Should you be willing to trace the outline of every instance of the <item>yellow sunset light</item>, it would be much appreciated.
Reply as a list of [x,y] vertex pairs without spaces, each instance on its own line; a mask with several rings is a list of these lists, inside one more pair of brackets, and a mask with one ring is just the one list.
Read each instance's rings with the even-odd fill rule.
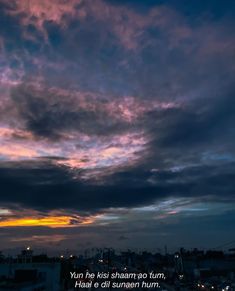
[[13,219],[9,219],[2,221],[0,221],[0,227],[8,227],[27,226],[49,226],[53,227],[66,226],[70,224],[70,217],[64,216],[58,216],[60,217],[55,216],[55,217],[34,218],[27,218]]

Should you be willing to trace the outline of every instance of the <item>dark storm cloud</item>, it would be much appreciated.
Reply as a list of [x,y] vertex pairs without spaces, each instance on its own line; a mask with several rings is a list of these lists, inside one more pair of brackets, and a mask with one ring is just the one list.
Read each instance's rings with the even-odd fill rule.
[[202,96],[198,101],[184,102],[179,107],[173,108],[157,109],[147,108],[145,114],[132,123],[128,122],[113,114],[112,107],[107,108],[111,111],[107,112],[105,107],[109,104],[108,100],[102,100],[92,99],[94,95],[84,94],[88,101],[93,104],[92,108],[89,107],[89,103],[84,106],[79,98],[73,96],[74,92],[67,92],[64,94],[59,91],[51,91],[45,88],[39,89],[26,84],[15,88],[11,96],[15,106],[21,117],[26,124],[27,129],[36,135],[51,138],[59,137],[60,133],[67,130],[75,130],[89,134],[105,135],[127,132],[136,129],[143,129],[148,132],[152,143],[152,147],[172,147],[176,146],[195,147],[200,143],[214,142],[221,143],[217,139],[218,135],[231,142],[235,139],[231,125],[235,123],[235,115],[234,88],[230,88],[230,91],[219,92],[214,96],[207,97]]
[[74,130],[88,134],[105,135],[114,134],[128,130],[131,126],[126,122],[116,116],[112,116],[112,108],[110,108],[110,112],[107,111],[108,100],[97,100],[93,95],[84,93],[83,99],[87,99],[85,105],[83,100],[73,92],[63,92],[50,90],[46,88],[36,88],[27,84],[21,85],[13,90],[11,96],[13,103],[22,119],[26,124],[27,129],[37,136],[47,137],[52,139],[60,136],[60,133],[65,131]]
[[235,138],[234,132],[232,128],[235,121],[235,110],[234,87],[228,92],[224,91],[218,93],[214,96],[210,96],[210,98],[202,97],[197,101],[194,100],[181,108],[171,109],[161,112],[149,112],[149,121],[145,120],[149,123],[148,129],[150,127],[152,136],[156,146],[167,147],[178,147],[178,146],[190,149],[197,148],[198,145],[203,144],[207,147],[209,143],[221,143],[221,140],[218,140],[218,136],[223,139],[224,142],[234,142]]
[[33,162],[29,162],[22,165],[15,164],[13,168],[10,164],[0,169],[0,180],[2,192],[8,194],[1,197],[1,203],[4,205],[20,203],[30,208],[42,210],[53,210],[57,208],[70,209],[92,213],[95,213],[110,207],[132,207],[148,205],[164,198],[183,197],[196,197],[200,200],[204,197],[213,197],[213,201],[232,201],[234,198],[235,176],[233,171],[235,164],[233,163],[216,166],[203,166],[193,167],[176,171],[171,171],[145,172],[139,169],[134,170],[111,175],[104,184],[98,185],[90,184],[78,179],[74,180],[70,173],[66,169],[55,167],[49,163],[44,163],[38,164],[34,162],[35,167],[31,168],[30,164]]

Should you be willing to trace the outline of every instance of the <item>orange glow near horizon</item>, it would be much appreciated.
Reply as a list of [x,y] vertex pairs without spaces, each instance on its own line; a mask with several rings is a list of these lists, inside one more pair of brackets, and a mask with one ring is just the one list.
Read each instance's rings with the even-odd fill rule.
[[[62,227],[72,227],[80,225],[86,225],[90,224],[94,222],[94,218],[90,217],[86,218],[79,218],[79,219],[76,224],[76,219],[73,218],[69,216],[48,216],[50,217],[36,218],[29,218],[31,217],[16,219],[8,219],[1,221],[0,222],[0,227],[25,227],[30,226],[28,227],[40,226],[44,226],[53,228]],[[75,223],[71,223],[71,221],[75,221]]]

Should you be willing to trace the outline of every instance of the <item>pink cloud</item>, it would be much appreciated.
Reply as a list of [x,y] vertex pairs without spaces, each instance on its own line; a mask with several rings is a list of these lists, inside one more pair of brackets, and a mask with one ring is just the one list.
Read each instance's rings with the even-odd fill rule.
[[[150,40],[144,37],[147,29],[151,27],[157,28],[165,32],[171,38],[173,43],[179,42],[180,40],[189,36],[191,32],[184,22],[182,17],[180,14],[173,10],[164,6],[160,6],[153,8],[145,15],[123,6],[118,6],[112,5],[104,1],[100,0],[93,1],[89,0],[73,0],[69,1],[57,0],[50,1],[44,0],[40,1],[32,0],[25,0],[19,1],[15,0],[8,11],[9,15],[21,15],[21,22],[23,26],[27,26],[28,24],[32,24],[36,26],[38,30],[42,32],[46,40],[47,38],[47,33],[44,27],[45,21],[50,21],[55,23],[62,28],[66,28],[68,23],[71,19],[78,20],[82,22],[91,17],[96,21],[100,23],[104,22],[108,24],[107,28],[115,35],[123,47],[124,47],[128,50],[135,50],[147,45]],[[25,37],[28,38],[33,37],[28,34],[25,30]]]
[[[8,9],[8,13],[13,16],[16,15],[22,15],[22,25],[35,24],[39,31],[44,32],[44,36],[46,36],[45,30],[43,27],[45,21],[51,21],[56,23],[62,26],[66,26],[66,22],[64,22],[64,15],[68,14],[72,17],[75,16],[75,11],[74,6],[82,2],[83,1],[77,0],[72,0],[68,2],[61,0],[54,0],[50,1],[44,0],[36,1],[38,0],[16,0],[11,2],[10,9]],[[8,5],[8,1],[5,1]]]

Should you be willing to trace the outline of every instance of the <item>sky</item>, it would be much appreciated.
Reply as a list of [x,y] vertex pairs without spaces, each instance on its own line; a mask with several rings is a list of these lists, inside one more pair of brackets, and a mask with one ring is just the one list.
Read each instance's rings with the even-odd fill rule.
[[125,249],[161,250],[166,244],[169,249],[201,247],[214,248],[235,241],[235,77],[235,2],[227,0],[134,0],[0,0],[0,249],[14,249],[29,245],[35,248],[54,250],[109,247]]

